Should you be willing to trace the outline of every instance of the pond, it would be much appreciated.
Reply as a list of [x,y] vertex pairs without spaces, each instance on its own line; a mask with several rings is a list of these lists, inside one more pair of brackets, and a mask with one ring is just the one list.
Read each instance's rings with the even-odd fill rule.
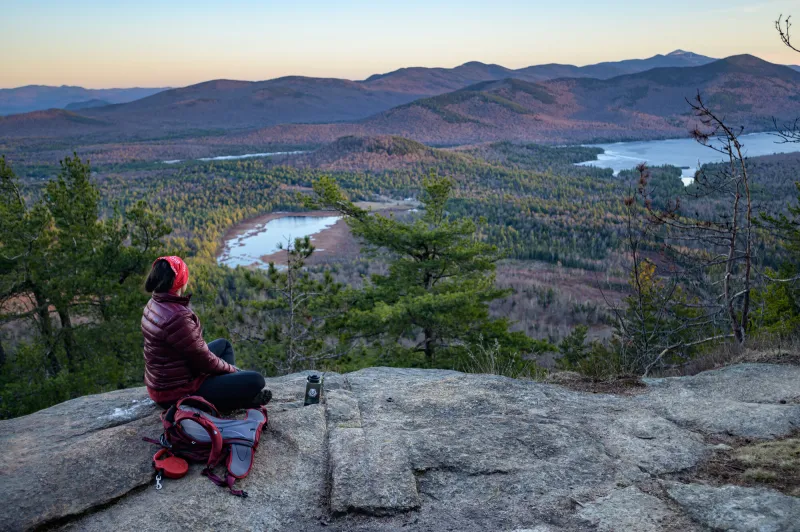
[[334,225],[341,218],[337,216],[323,216],[291,215],[272,219],[247,228],[225,241],[222,252],[218,258],[218,264],[231,267],[256,265],[261,268],[268,268],[268,263],[261,258],[279,251],[281,245],[286,246],[287,242],[306,236],[312,236]]
[[[650,141],[641,141],[590,145],[604,149],[605,153],[599,155],[597,160],[578,163],[583,166],[593,166],[612,169],[615,175],[622,170],[632,169],[644,161],[650,166],[671,165],[681,168],[684,183],[690,183],[698,166],[706,163],[721,162],[725,160],[724,155],[700,144],[690,138]],[[739,137],[745,155],[751,157],[781,153],[800,152],[800,144],[778,143],[779,137],[769,133],[755,133]]]

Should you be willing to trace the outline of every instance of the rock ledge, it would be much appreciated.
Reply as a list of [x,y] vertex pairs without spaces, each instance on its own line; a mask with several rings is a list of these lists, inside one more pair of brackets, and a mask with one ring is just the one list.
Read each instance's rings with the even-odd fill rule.
[[250,476],[240,483],[251,496],[242,501],[202,478],[196,465],[184,479],[166,482],[160,493],[151,488],[153,447],[140,439],[160,434],[159,411],[141,388],[79,398],[24,417],[0,422],[0,492],[5,503],[0,510],[0,529],[22,530],[40,527],[87,531],[190,529],[275,530],[642,530],[800,530],[800,500],[768,489],[667,482],[661,478],[693,467],[713,453],[710,437],[729,436],[770,439],[788,435],[800,427],[800,367],[787,365],[742,364],[689,377],[647,380],[647,390],[629,397],[573,392],[557,385],[448,371],[372,368],[345,375],[327,374],[325,404],[301,407],[306,372],[267,380],[275,396],[270,406],[270,421]]

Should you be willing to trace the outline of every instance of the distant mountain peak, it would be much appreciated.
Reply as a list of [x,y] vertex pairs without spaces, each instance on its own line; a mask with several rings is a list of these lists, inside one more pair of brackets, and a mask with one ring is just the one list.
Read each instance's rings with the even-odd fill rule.
[[723,61],[730,63],[735,63],[744,65],[763,64],[771,64],[763,59],[757,57],[750,54],[738,54],[740,55],[735,55],[724,58]]
[[688,55],[697,55],[697,54],[680,49],[678,49],[665,55],[669,56],[667,57],[672,57]]
[[485,63],[478,61],[471,61],[458,66],[453,70],[476,69],[485,71],[489,71],[510,72],[510,70],[504,66],[492,63]]
[[734,70],[767,76],[781,76],[788,70],[792,70],[790,67],[774,64],[752,55],[748,54],[741,54],[732,56],[719,60],[718,63]]

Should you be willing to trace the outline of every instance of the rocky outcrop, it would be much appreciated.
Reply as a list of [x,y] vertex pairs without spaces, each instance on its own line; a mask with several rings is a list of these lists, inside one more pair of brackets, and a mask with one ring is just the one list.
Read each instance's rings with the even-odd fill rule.
[[447,371],[373,368],[349,374],[326,376],[324,404],[302,407],[304,373],[267,380],[275,396],[270,406],[270,421],[250,476],[240,483],[251,497],[237,499],[200,476],[196,465],[184,479],[165,481],[162,491],[153,490],[150,457],[155,450],[140,438],[159,434],[158,410],[140,388],[80,398],[22,418],[0,422],[0,492],[5,503],[0,510],[0,529],[21,530],[39,526],[67,530],[162,530],[166,529],[233,530],[617,530],[800,530],[799,499],[766,489],[675,482],[675,473],[689,471],[713,453],[718,437],[742,436],[765,438],[782,437],[800,428],[800,366],[744,364],[683,378],[653,379],[635,396],[619,396],[576,392],[556,385]]
[[667,490],[669,496],[679,503],[686,512],[698,521],[714,530],[739,531],[779,532],[800,530],[800,499],[767,490],[732,486],[713,487],[696,484],[685,484],[669,483]]

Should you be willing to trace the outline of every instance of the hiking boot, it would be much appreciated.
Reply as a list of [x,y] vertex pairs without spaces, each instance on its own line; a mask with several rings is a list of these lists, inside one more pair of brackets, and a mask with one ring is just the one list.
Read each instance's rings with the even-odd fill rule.
[[265,388],[260,391],[253,399],[253,403],[256,407],[259,406],[265,405],[271,401],[272,397],[272,392]]

